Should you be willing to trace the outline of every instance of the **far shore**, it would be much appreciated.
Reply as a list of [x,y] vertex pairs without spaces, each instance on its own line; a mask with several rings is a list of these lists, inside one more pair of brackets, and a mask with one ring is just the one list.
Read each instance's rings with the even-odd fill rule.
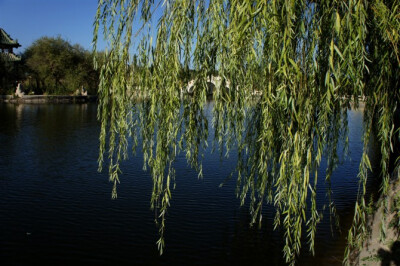
[[[98,98],[96,95],[24,95],[20,97],[13,95],[0,95],[0,103],[31,103],[35,104],[48,103],[80,103],[93,102],[97,102]],[[355,106],[354,101],[351,101],[351,108],[356,109],[363,112],[365,105],[365,98],[359,98],[357,103]],[[139,97],[133,99],[139,100],[144,98]],[[255,94],[256,97],[261,95]]]
[[0,95],[0,102],[7,103],[77,103],[96,102],[98,97],[93,95],[81,96],[59,95],[24,95],[21,97],[16,97],[12,95]]

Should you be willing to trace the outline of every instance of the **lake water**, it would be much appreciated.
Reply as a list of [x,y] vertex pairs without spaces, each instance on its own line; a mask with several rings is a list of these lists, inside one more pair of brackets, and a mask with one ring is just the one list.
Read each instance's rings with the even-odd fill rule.
[[[164,255],[159,256],[156,245],[158,237],[157,227],[154,223],[155,213],[149,209],[152,185],[150,173],[142,171],[143,161],[140,153],[122,165],[123,173],[116,200],[111,200],[112,184],[108,182],[107,170],[98,174],[97,167],[99,124],[96,119],[96,104],[27,105],[0,104],[0,261],[2,265],[30,265],[42,263],[58,265],[86,264],[106,265],[131,264],[186,265],[211,264],[276,265],[283,264],[282,242],[281,233],[273,230],[273,207],[265,206],[262,229],[249,227],[250,217],[246,206],[240,207],[239,201],[235,196],[235,179],[230,180],[224,187],[218,187],[235,167],[236,158],[233,152],[229,158],[221,161],[218,152],[211,154],[211,148],[205,151],[203,166],[204,178],[199,180],[195,171],[189,168],[182,153],[176,163],[176,189],[172,191],[172,202],[167,214],[165,239],[166,247]],[[317,230],[316,257],[311,257],[306,244],[298,261],[298,265],[341,265],[348,229],[350,225],[358,187],[357,172],[362,149],[362,111],[349,111],[349,146],[351,160],[344,161],[333,174],[332,189],[341,222],[342,235],[335,231],[333,237],[329,224],[329,211],[324,211],[324,218]],[[321,207],[325,199],[324,178],[319,178],[318,203]],[[377,181],[371,181],[367,187],[377,188]]]

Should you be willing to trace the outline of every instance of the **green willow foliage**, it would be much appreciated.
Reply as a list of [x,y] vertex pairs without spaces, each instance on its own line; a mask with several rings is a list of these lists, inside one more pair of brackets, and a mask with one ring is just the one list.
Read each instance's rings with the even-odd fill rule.
[[[261,222],[262,204],[274,204],[276,212],[274,225],[284,231],[285,244],[283,252],[287,263],[293,263],[301,248],[301,239],[306,237],[313,253],[316,227],[321,218],[316,206],[316,190],[322,155],[328,158],[325,181],[329,184],[331,175],[338,160],[337,151],[339,137],[347,138],[347,111],[351,104],[358,106],[360,97],[365,98],[364,147],[359,170],[360,188],[352,227],[349,232],[345,260],[350,251],[361,247],[366,235],[366,183],[371,167],[368,155],[369,139],[375,127],[381,146],[382,194],[387,196],[390,172],[389,163],[395,139],[400,137],[395,127],[393,116],[399,104],[400,60],[400,2],[376,0],[323,1],[287,0],[255,1],[229,0],[99,0],[94,33],[95,45],[101,30],[109,44],[101,69],[98,116],[101,123],[99,164],[101,169],[105,155],[109,163],[110,180],[114,183],[112,196],[116,198],[116,185],[119,181],[120,161],[128,157],[128,143],[131,138],[134,152],[140,142],[144,155],[144,168],[149,167],[153,180],[152,206],[157,213],[160,235],[158,246],[162,254],[164,246],[165,215],[170,202],[175,175],[173,164],[178,152],[185,152],[188,163],[202,175],[202,151],[207,146],[208,126],[204,111],[207,95],[207,83],[214,74],[217,80],[213,96],[214,100],[212,127],[215,132],[214,147],[222,152],[237,146],[237,193],[243,203],[249,197],[252,223]],[[151,21],[156,11],[162,13],[157,23],[157,36],[154,41],[151,36]],[[194,87],[192,96],[184,94],[190,75],[194,76]],[[138,57],[133,59],[131,49],[135,40],[139,41]],[[333,199],[328,206],[336,220]],[[333,197],[328,189],[328,198]]]

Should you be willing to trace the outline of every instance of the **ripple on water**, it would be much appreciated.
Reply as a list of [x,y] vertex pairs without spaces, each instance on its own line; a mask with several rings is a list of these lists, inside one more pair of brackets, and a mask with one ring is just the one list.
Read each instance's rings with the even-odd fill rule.
[[[20,265],[41,262],[68,264],[79,262],[90,264],[124,264],[128,263],[172,265],[203,264],[282,264],[282,247],[281,232],[272,230],[274,210],[272,205],[263,208],[263,223],[261,229],[249,227],[248,201],[242,208],[235,195],[236,179],[226,180],[237,162],[233,151],[222,163],[219,154],[210,152],[211,148],[206,150],[203,165],[204,178],[198,180],[196,172],[188,167],[183,153],[176,162],[176,187],[172,193],[171,206],[168,211],[165,231],[166,251],[160,258],[155,244],[158,235],[154,220],[157,214],[150,210],[150,199],[152,186],[150,174],[142,171],[142,158],[140,154],[122,165],[123,174],[118,189],[118,200],[111,200],[111,188],[106,171],[97,173],[98,139],[99,125],[96,119],[96,105],[4,105],[0,106],[0,192],[0,258],[3,263]],[[362,115],[349,112],[349,142],[352,160],[343,162],[332,177],[332,193],[339,213],[345,224],[343,228],[348,226],[358,185],[357,174],[361,145]],[[306,249],[300,258],[300,264],[329,264],[338,262],[337,257],[342,255],[344,250],[344,236],[336,236],[332,238],[329,223],[329,213],[324,212],[323,221],[318,229],[318,246],[316,258],[309,256]],[[321,176],[319,180],[318,199],[326,202],[326,185]],[[225,181],[224,186],[218,186]]]

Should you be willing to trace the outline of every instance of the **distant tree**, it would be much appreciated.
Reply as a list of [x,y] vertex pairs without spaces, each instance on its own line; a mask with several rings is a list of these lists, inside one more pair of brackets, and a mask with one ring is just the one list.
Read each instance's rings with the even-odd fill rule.
[[66,93],[70,94],[82,87],[89,89],[89,93],[94,94],[97,88],[98,76],[97,71],[94,70],[93,63],[92,54],[79,45],[71,45],[68,41],[64,40],[60,37],[55,38],[49,37],[42,37],[33,43],[25,52],[23,57],[26,61],[27,71],[29,75],[34,81],[34,87],[37,92],[44,92],[52,94],[57,94]]
[[24,70],[23,63],[19,62],[11,62],[7,60],[0,56],[0,94],[9,94],[13,91],[15,90],[15,82],[24,78]]
[[76,44],[72,48],[72,54],[73,54],[71,67],[68,68],[63,82],[68,88],[74,89],[84,87],[88,90],[89,94],[97,94],[98,78],[99,76],[98,71],[95,70],[93,66],[93,57],[92,53],[86,50],[81,46]]

